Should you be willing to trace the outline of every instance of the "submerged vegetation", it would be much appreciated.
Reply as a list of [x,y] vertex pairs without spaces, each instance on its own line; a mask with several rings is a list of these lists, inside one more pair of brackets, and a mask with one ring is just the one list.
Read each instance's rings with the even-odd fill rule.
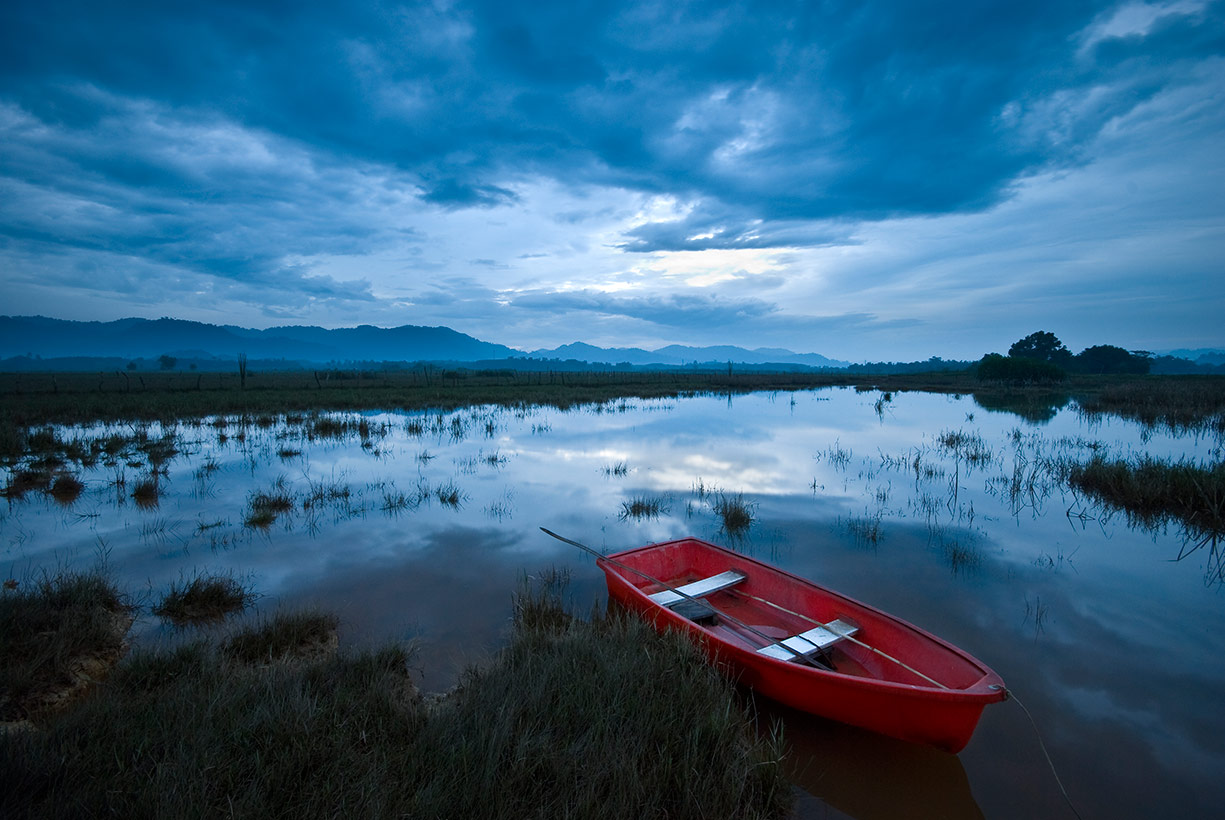
[[87,810],[127,817],[205,817],[227,815],[306,818],[344,816],[539,818],[762,818],[783,816],[792,798],[780,766],[780,739],[758,737],[736,701],[735,692],[680,635],[658,635],[641,622],[614,615],[581,621],[565,613],[556,585],[522,592],[510,644],[491,664],[466,671],[457,689],[439,701],[420,698],[409,676],[410,652],[397,645],[370,651],[321,654],[310,651],[336,624],[325,615],[284,616],[227,640],[197,640],[172,649],[142,651],[123,661],[102,691],[38,731],[0,735],[0,815],[55,818]]

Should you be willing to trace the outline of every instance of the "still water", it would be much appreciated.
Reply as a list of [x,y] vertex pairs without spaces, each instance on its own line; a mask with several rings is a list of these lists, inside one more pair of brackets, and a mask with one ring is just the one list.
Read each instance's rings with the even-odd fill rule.
[[[1057,459],[1087,459],[1095,452],[1221,459],[1220,440],[1143,428],[1127,421],[1085,419],[1072,405],[1028,418],[980,407],[970,397],[830,390],[619,402],[570,410],[477,408],[451,413],[357,414],[245,423],[230,418],[141,432],[166,447],[116,453],[78,471],[86,489],[71,503],[31,492],[0,507],[0,574],[9,577],[106,561],[121,585],[149,604],[173,583],[200,573],[232,573],[261,594],[254,613],[315,604],[342,617],[342,642],[352,645],[404,639],[416,642],[419,683],[425,691],[447,690],[463,667],[487,659],[506,640],[513,593],[525,575],[566,567],[573,608],[584,613],[604,600],[603,578],[589,557],[540,533],[541,525],[607,552],[688,534],[734,547],[902,617],[969,651],[998,671],[1035,719],[1072,800],[1085,817],[1211,816],[1225,803],[1225,600],[1220,559],[1213,546],[1189,544],[1176,527],[1144,530],[1059,486],[1048,466]],[[968,749],[953,757],[758,702],[761,722],[784,721],[800,817],[1070,817],[1025,712],[1015,702],[989,706]],[[754,518],[746,533],[728,533],[716,509],[721,499],[748,504]],[[134,628],[138,644],[174,639],[173,629],[146,615]],[[133,432],[118,426],[60,429],[66,440]],[[257,516],[259,494],[288,501],[289,510]]]

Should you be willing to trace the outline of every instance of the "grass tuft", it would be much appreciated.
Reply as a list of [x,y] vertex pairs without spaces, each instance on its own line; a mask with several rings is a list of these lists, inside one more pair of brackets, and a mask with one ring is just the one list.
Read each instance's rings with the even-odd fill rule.
[[244,663],[265,663],[292,658],[313,657],[324,652],[330,647],[334,647],[339,620],[334,615],[315,611],[278,613],[269,620],[242,630],[225,642],[222,649],[226,655]]
[[713,503],[713,508],[720,517],[723,523],[723,530],[730,535],[741,535],[748,531],[754,520],[754,504],[745,500],[741,492],[734,495],[720,494]]
[[70,504],[77,501],[86,486],[76,476],[69,473],[62,473],[53,482],[49,490],[50,495],[58,502],[62,504]]
[[255,594],[229,575],[198,575],[190,580],[173,583],[159,605],[152,610],[154,614],[180,625],[214,622],[222,620],[229,614],[243,610],[255,600]]
[[641,497],[636,497],[622,504],[622,511],[619,517],[623,520],[630,518],[637,520],[645,518],[657,518],[667,511],[667,504],[665,499],[658,497],[653,498]]

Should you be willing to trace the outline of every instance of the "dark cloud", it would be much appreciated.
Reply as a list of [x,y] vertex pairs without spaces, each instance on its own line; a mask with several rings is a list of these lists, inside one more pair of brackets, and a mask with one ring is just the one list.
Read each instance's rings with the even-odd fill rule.
[[15,105],[0,106],[0,136],[7,149],[0,158],[0,234],[19,248],[53,254],[68,249],[132,257],[219,277],[265,282],[318,295],[344,291],[347,297],[358,296],[369,285],[341,286],[326,277],[311,276],[288,260],[320,253],[364,253],[384,243],[412,238],[411,230],[389,228],[369,215],[380,199],[405,199],[411,195],[375,174],[327,162],[274,135],[240,128],[228,121],[180,115],[155,104],[121,100],[86,86],[60,97],[79,101],[79,110],[92,112],[87,128],[49,122]]
[[714,204],[702,203],[681,219],[649,222],[627,231],[626,240],[621,246],[625,250],[640,252],[718,249],[755,249],[789,247],[812,247],[835,244],[852,244],[849,226],[828,222],[803,221],[794,219],[765,221],[746,208],[731,208]]
[[639,297],[616,296],[593,291],[545,292],[517,296],[510,302],[516,308],[554,313],[567,312],[582,312],[636,319],[667,327],[684,327],[698,325],[725,325],[768,315],[778,311],[777,305],[754,299],[743,299],[732,302],[723,302],[715,298],[701,296]]
[[[365,257],[387,248],[412,259],[391,290],[420,291],[413,279],[472,259],[492,277],[498,257],[485,233],[422,257],[403,244],[437,237],[443,223],[479,233],[484,213],[516,210],[538,235],[509,251],[597,246],[635,252],[821,247],[852,244],[865,222],[976,212],[1000,205],[1033,179],[1098,162],[1103,144],[1133,158],[1154,135],[1132,129],[1155,104],[1193,90],[1169,151],[1218,141],[1225,2],[1171,5],[1144,24],[1115,25],[1118,2],[829,2],[509,4],[495,0],[443,3],[212,2],[204,4],[12,0],[0,5],[0,236],[6,260],[79,260],[93,254],[104,268],[128,259],[140,270],[169,270],[216,279],[221,290],[244,286],[300,292],[305,300],[365,301],[375,298],[365,275],[314,271],[315,258]],[[641,300],[573,290],[557,295],[557,308],[675,328],[685,321],[780,327],[789,311],[757,299],[734,305],[699,296]],[[481,297],[424,289],[432,305],[476,310]],[[672,213],[629,220],[638,203],[656,196],[674,203]],[[532,201],[530,191],[560,191],[568,196]],[[532,277],[565,276],[542,263]],[[544,293],[516,297],[526,310]]]
[[[1078,36],[1112,4],[1058,2],[951,4],[944,3],[572,4],[516,6],[498,2],[433,5],[215,3],[186,7],[79,3],[9,3],[3,16],[3,92],[40,117],[75,128],[94,127],[104,114],[54,90],[81,80],[119,94],[217,114],[318,148],[394,165],[422,176],[424,199],[449,208],[494,206],[516,198],[500,180],[524,172],[683,194],[741,210],[743,221],[886,217],[983,208],[1003,197],[1019,174],[1067,161],[1111,119],[1141,103],[1177,75],[1176,63],[1222,52],[1218,3],[1200,15],[1172,15],[1147,36],[1107,38],[1080,55]],[[1040,116],[1058,94],[1084,95],[1093,90],[1093,104],[1059,112],[1064,120],[1054,141],[1046,128],[1025,128],[1028,114]],[[754,246],[753,242],[823,242],[792,229],[756,241],[735,228],[709,247]],[[139,185],[148,167],[115,160],[106,174]],[[660,248],[697,245],[661,235]],[[653,248],[651,238],[637,234],[629,247]]]
[[513,191],[493,185],[479,185],[462,182],[453,177],[428,186],[421,197],[426,201],[450,209],[473,207],[491,207],[516,203],[519,198]]

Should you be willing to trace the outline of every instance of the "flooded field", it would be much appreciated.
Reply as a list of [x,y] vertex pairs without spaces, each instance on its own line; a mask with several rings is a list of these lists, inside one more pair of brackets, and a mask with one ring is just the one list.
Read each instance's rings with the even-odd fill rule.
[[[967,650],[999,672],[1036,721],[1071,798],[1085,817],[1208,816],[1225,800],[1225,717],[1215,701],[1225,690],[1225,569],[1216,541],[1172,523],[1140,525],[1068,488],[1066,467],[1100,456],[1222,461],[1219,437],[1079,414],[1074,405],[1018,414],[981,407],[970,397],[829,390],[609,403],[571,410],[476,408],[448,413],[357,413],[212,419],[175,426],[102,425],[44,430],[41,459],[10,466],[0,515],[0,575],[7,579],[106,560],[113,576],[147,606],[132,635],[136,642],[173,641],[182,633],[147,612],[172,585],[202,574],[230,574],[259,596],[245,618],[287,606],[316,605],[340,615],[342,643],[413,640],[421,688],[441,692],[454,684],[460,669],[490,657],[506,640],[513,592],[524,576],[565,567],[576,612],[604,605],[604,582],[590,557],[539,532],[541,525],[607,552],[689,534],[739,549],[907,619]],[[1070,816],[1025,712],[1014,702],[990,707],[966,751],[952,757],[758,702],[761,722],[784,721],[800,817],[1003,817]]]

